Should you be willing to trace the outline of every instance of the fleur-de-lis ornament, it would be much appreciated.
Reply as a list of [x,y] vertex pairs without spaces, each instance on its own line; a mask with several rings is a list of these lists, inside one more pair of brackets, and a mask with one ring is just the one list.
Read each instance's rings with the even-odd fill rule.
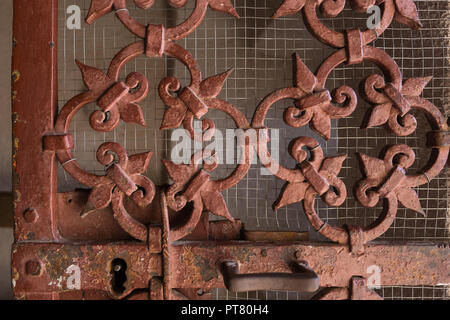
[[[335,90],[332,94],[327,90],[320,86],[316,77],[303,62],[296,53],[296,87],[300,89],[304,92],[303,96],[295,102],[296,106],[287,108],[284,113],[284,121],[289,125],[293,127],[300,127],[310,123],[311,127],[315,131],[328,141],[330,139],[331,129],[331,119],[340,119],[349,116],[355,110],[357,103],[357,96],[353,89],[347,86],[342,86]],[[341,107],[333,106],[333,102],[341,103],[345,104]]]
[[[190,164],[177,164],[171,161],[161,160],[174,184],[171,185],[166,193],[168,206],[176,211],[182,210],[188,202],[195,201],[201,201],[203,205],[203,210],[206,210],[215,215],[223,217],[232,222],[235,221],[228,210],[225,200],[222,195],[217,189],[217,185],[210,178],[210,172],[215,170],[218,165],[218,157],[210,150],[194,154]],[[198,163],[204,161],[201,169],[198,168]]]
[[[97,152],[97,160],[102,164],[108,166],[106,177],[106,181],[95,186],[91,191],[83,215],[95,210],[106,208],[111,202],[113,192],[116,187],[126,195],[131,197],[134,202],[139,206],[144,207],[152,201],[155,194],[155,187],[152,181],[143,175],[147,168],[153,153],[149,152],[128,156],[126,150],[117,143],[108,142],[101,145]],[[118,158],[116,159],[113,154]]]
[[[90,123],[93,128],[98,131],[111,131],[119,125],[120,119],[128,123],[132,123],[144,126],[146,125],[143,113],[141,108],[137,103],[141,101],[147,96],[149,88],[148,81],[142,74],[135,72],[129,74],[125,82],[120,82],[113,79],[99,69],[85,65],[78,61],[76,62],[82,73],[82,77],[85,84],[95,97],[98,97],[97,104],[102,110],[94,111],[90,118]],[[136,89],[133,93],[129,91]]]
[[[188,112],[192,114],[198,119],[201,119],[208,111],[208,104],[212,103],[212,101],[220,93],[227,78],[231,74],[232,70],[210,77],[200,82],[198,88],[192,86],[184,88],[180,91],[180,83],[177,78],[172,77],[166,78],[161,81],[159,88],[159,93],[161,98],[169,108],[165,111],[162,123],[160,129],[162,130],[171,129],[179,127],[188,116]],[[174,97],[170,92],[179,91],[178,97]]]
[[[324,197],[324,201],[331,206],[338,206],[342,204],[346,197],[346,189],[344,183],[337,177],[342,167],[343,162],[347,156],[343,155],[325,158],[323,156],[323,152],[318,142],[311,138],[307,137],[300,137],[291,144],[290,151],[292,156],[299,164],[298,166],[304,177],[303,181],[292,181],[286,183],[278,200],[274,205],[274,211],[284,206],[302,201],[305,197],[307,190],[312,189],[316,193]],[[306,161],[307,154],[302,147],[308,147],[312,154],[312,161]],[[338,191],[336,192],[331,187],[333,187]]]
[[378,203],[380,197],[386,197],[393,194],[402,205],[419,213],[425,215],[420,203],[417,193],[410,186],[405,170],[412,166],[415,160],[415,155],[412,149],[406,145],[395,145],[387,150],[383,160],[365,155],[366,154],[359,154],[362,165],[362,170],[366,179],[360,182],[356,189],[356,197],[364,206],[373,207]]
[[[375,74],[368,77],[364,84],[364,90],[363,94],[366,100],[376,105],[371,111],[370,116],[365,126],[367,128],[379,126],[388,123],[390,128],[397,134],[401,136],[405,136],[414,132],[417,126],[417,121],[409,112],[411,108],[410,98],[421,96],[423,90],[433,77],[416,78],[408,79],[403,83],[401,90],[398,90],[397,87],[390,83],[385,83],[384,79],[379,75]],[[403,117],[403,125],[398,124],[398,116]]]

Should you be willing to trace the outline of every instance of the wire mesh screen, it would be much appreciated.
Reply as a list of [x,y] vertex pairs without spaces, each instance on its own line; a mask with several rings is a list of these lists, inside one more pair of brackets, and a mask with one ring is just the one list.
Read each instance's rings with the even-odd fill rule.
[[[234,68],[219,97],[234,105],[251,121],[254,111],[263,98],[277,89],[293,86],[293,53],[297,53],[310,69],[314,70],[335,50],[320,43],[306,28],[301,13],[276,20],[269,19],[280,4],[281,0],[235,0],[234,4],[242,19],[238,19],[209,9],[205,19],[195,32],[178,43],[191,52],[196,59],[205,78]],[[282,119],[284,109],[291,105],[292,101],[282,101],[271,108],[266,119],[266,126],[278,130],[280,163],[289,168],[294,168],[296,164],[286,150],[292,139],[302,136],[311,136],[320,142],[326,156],[341,154],[349,155],[340,174],[348,189],[348,198],[340,208],[332,208],[317,200],[316,209],[322,219],[333,225],[353,224],[368,225],[380,215],[383,207],[365,208],[357,202],[351,190],[356,182],[362,178],[356,155],[357,151],[377,158],[386,145],[403,143],[411,146],[416,154],[416,162],[407,172],[413,175],[426,165],[431,153],[425,146],[425,135],[430,129],[426,120],[421,114],[415,113],[419,124],[417,132],[407,137],[398,137],[383,128],[361,129],[362,122],[370,107],[359,95],[357,110],[348,118],[332,121],[331,140],[325,141],[307,127],[295,129],[286,125]],[[122,79],[131,72],[136,71],[145,75],[150,83],[149,95],[141,104],[148,127],[122,124],[111,133],[97,133],[89,126],[89,115],[97,108],[94,103],[82,109],[72,122],[71,132],[75,140],[74,154],[83,169],[102,175],[106,169],[96,161],[95,151],[105,141],[119,142],[132,154],[151,150],[155,153],[146,174],[158,185],[170,182],[159,160],[170,159],[175,141],[171,141],[171,132],[159,130],[165,107],[157,93],[158,84],[165,76],[176,76],[184,86],[190,79],[189,71],[179,62],[169,57],[151,59],[141,56],[126,64],[121,73]],[[373,45],[384,50],[395,59],[403,73],[403,79],[433,75],[433,79],[424,91],[424,97],[440,108],[447,116],[450,109],[449,97],[450,93],[446,87],[449,80],[449,1],[416,0],[423,26],[420,31],[413,31],[395,22]],[[91,0],[59,0],[59,105],[60,109],[72,97],[85,90],[75,59],[89,65],[106,71],[113,57],[125,46],[139,39],[127,31],[113,14],[106,15],[89,26],[83,22],[80,30],[69,30],[66,25],[68,6],[75,5],[80,6],[82,16],[86,16]],[[292,231],[308,231],[312,240],[325,240],[316,233],[305,218],[301,204],[292,205],[273,212],[272,206],[285,182],[266,174],[259,163],[255,163],[241,182],[224,193],[229,210],[235,218],[241,219],[249,230]],[[448,241],[450,224],[448,197],[449,173],[447,169],[427,185],[417,188],[421,203],[427,216],[423,217],[409,209],[399,208],[396,220],[386,234],[381,237],[385,240]],[[129,1],[130,14],[139,22],[173,26],[185,20],[193,10],[196,1],[189,0],[186,6],[180,9],[171,8],[166,1],[160,0],[149,10],[138,9]],[[375,65],[366,62],[355,66],[340,66],[331,73],[326,85],[329,90],[345,84],[356,89],[365,77],[379,71]],[[368,16],[356,14],[348,7],[337,18],[321,20],[335,30],[365,28]],[[235,128],[234,121],[223,113],[210,111],[207,116],[214,120],[217,129]],[[245,298],[263,298],[296,299],[305,297],[296,293],[248,293]],[[59,167],[59,191],[68,191],[81,186]],[[402,297],[407,290],[382,288],[383,295],[394,298]],[[234,165],[220,165],[215,177],[224,177],[235,169]],[[238,297],[218,290],[215,297],[229,298]],[[446,290],[435,289],[437,297]]]
[[[385,286],[374,290],[385,300],[449,300],[450,294],[448,287],[442,286]],[[232,293],[224,289],[216,289],[214,293],[216,298],[219,300],[308,300],[313,298],[314,294],[310,294],[290,291],[266,291],[239,293]]]

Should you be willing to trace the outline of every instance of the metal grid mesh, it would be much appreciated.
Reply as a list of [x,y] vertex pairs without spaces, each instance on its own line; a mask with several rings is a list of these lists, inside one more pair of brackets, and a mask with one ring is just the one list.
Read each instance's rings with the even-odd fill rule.
[[407,286],[387,286],[375,291],[386,300],[449,300],[450,292],[448,288],[441,286],[442,287],[419,286],[415,287]]
[[315,295],[313,294],[303,293],[299,292],[287,291],[256,291],[241,293],[234,293],[230,292],[225,289],[214,289],[213,296],[218,300],[309,300]]
[[[379,289],[375,289],[376,292],[386,300],[449,300],[450,294],[449,289],[443,286],[384,286]],[[315,295],[289,291],[258,291],[242,293],[232,293],[224,289],[216,289],[214,292],[214,297],[218,300],[309,300]]]
[[[205,78],[234,68],[219,97],[236,106],[250,121],[257,106],[266,95],[279,88],[291,86],[293,81],[292,54],[296,51],[312,71],[335,50],[323,45],[308,32],[299,14],[272,21],[270,17],[282,1],[276,0],[235,0],[235,7],[242,18],[238,20],[226,15],[209,10],[205,19],[198,29],[187,38],[177,42],[194,55]],[[267,127],[279,129],[281,164],[293,168],[295,164],[286,151],[289,141],[300,136],[312,136],[320,142],[326,156],[345,153],[349,156],[340,174],[348,188],[348,199],[341,208],[329,208],[319,200],[316,205],[319,215],[331,224],[370,224],[380,213],[382,208],[364,208],[355,200],[351,191],[355,182],[361,178],[355,152],[361,152],[378,157],[380,150],[388,144],[406,143],[415,150],[417,161],[408,173],[413,174],[427,163],[429,153],[424,144],[425,134],[429,129],[425,118],[418,113],[419,130],[412,136],[401,138],[387,132],[385,128],[365,130],[359,128],[369,107],[359,96],[358,108],[352,116],[332,123],[332,138],[327,143],[307,127],[296,129],[286,126],[282,120],[282,111],[291,104],[288,100],[277,104],[269,111],[266,122]],[[96,133],[88,124],[89,115],[97,107],[92,104],[80,111],[73,120],[71,130],[75,139],[75,156],[83,168],[102,175],[105,169],[95,160],[95,152],[100,144],[106,141],[120,142],[131,154],[151,150],[155,153],[146,174],[157,184],[168,183],[167,177],[159,159],[169,159],[173,144],[170,140],[170,133],[159,130],[165,107],[157,94],[158,82],[166,76],[176,76],[184,86],[189,80],[189,73],[182,64],[170,58],[151,59],[141,56],[127,64],[121,73],[122,78],[132,71],[142,72],[150,82],[149,96],[140,104],[144,111],[147,128],[122,123],[111,133]],[[383,49],[395,59],[402,71],[405,79],[430,75],[435,76],[424,92],[424,96],[444,111],[449,111],[449,92],[446,87],[449,76],[448,41],[448,16],[449,0],[430,1],[418,0],[417,4],[424,27],[419,31],[414,31],[395,23],[375,42],[375,46]],[[112,14],[103,17],[90,27],[83,23],[80,31],[66,29],[67,7],[74,4],[81,8],[83,17],[88,13],[90,0],[61,0],[59,11],[59,103],[60,109],[71,97],[85,90],[74,59],[106,71],[115,54],[125,46],[137,40]],[[255,164],[239,185],[223,193],[233,217],[242,219],[249,230],[276,230],[309,231],[311,240],[325,240],[310,227],[299,204],[280,209],[276,214],[270,209],[285,182],[261,173],[261,165]],[[394,224],[382,238],[386,240],[449,241],[448,170],[430,183],[417,189],[423,207],[427,215],[426,219],[408,209],[400,208]],[[185,20],[192,11],[194,0],[190,0],[184,9],[174,9],[159,0],[151,10],[138,10],[131,0],[128,4],[131,16],[143,24],[150,22],[172,26]],[[369,62],[360,65],[336,68],[329,77],[327,88],[332,89],[345,84],[357,89],[360,81],[368,75],[379,71]],[[347,8],[338,18],[322,20],[333,29],[363,28],[367,17],[355,14]],[[209,112],[208,117],[214,120],[218,129],[234,128],[234,122],[227,116],[218,112]],[[67,191],[81,186],[60,168],[59,173],[59,191]],[[217,176],[224,177],[234,169],[236,165],[221,165],[217,171]]]

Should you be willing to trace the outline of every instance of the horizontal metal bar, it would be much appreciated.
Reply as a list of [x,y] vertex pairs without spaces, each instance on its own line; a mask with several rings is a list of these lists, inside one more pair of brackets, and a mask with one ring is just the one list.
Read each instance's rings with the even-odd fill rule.
[[[232,241],[208,241],[188,242],[172,242],[167,251],[170,272],[161,273],[161,255],[150,253],[148,245],[130,242],[110,244],[19,243],[13,246],[12,267],[13,284],[16,297],[41,296],[46,293],[57,294],[73,290],[100,291],[107,293],[111,297],[121,297],[131,293],[135,290],[148,288],[149,282],[153,276],[163,276],[169,288],[190,289],[200,288],[204,290],[225,287],[222,275],[218,268],[221,262],[231,260],[238,262],[241,274],[274,273],[285,273],[292,274],[292,263],[304,261],[318,274],[320,287],[347,287],[352,277],[357,276],[366,278],[371,286],[370,277],[379,269],[379,286],[413,286],[418,285],[433,286],[450,284],[450,245],[424,244],[374,244],[366,246],[364,255],[358,256],[352,255],[346,246],[325,243],[285,242],[270,243],[264,242]],[[126,266],[126,280],[123,292],[115,293],[112,284],[112,262],[120,258]],[[270,280],[263,280],[262,287],[276,289],[279,285]],[[259,289],[253,281],[259,276],[250,276],[248,287]],[[285,276],[272,276],[277,281],[285,281]]]
[[[40,299],[45,298],[45,293],[51,293],[55,296],[72,291],[100,291],[111,297],[118,297],[130,294],[133,290],[147,288],[152,276],[161,271],[161,260],[159,255],[150,254],[147,245],[130,242],[126,243],[77,245],[69,244],[33,243],[14,244],[12,252],[12,281],[15,298],[31,298],[36,297]],[[113,263],[115,259],[120,259],[126,267],[126,280],[123,284],[124,288],[123,292],[114,292],[113,283]]]
[[368,278],[372,276],[379,270],[380,286],[399,285],[439,285],[450,284],[450,248],[448,243],[443,245],[429,244],[372,244],[366,246],[364,255],[356,256],[351,254],[347,246],[325,243],[273,243],[236,241],[223,243],[205,242],[181,242],[172,244],[170,252],[171,276],[170,283],[171,287],[180,288],[224,288],[223,277],[217,269],[217,264],[225,260],[233,260],[239,262],[241,273],[291,273],[290,264],[294,261],[306,261],[311,268],[318,274],[321,287],[347,287],[351,278],[357,276]]

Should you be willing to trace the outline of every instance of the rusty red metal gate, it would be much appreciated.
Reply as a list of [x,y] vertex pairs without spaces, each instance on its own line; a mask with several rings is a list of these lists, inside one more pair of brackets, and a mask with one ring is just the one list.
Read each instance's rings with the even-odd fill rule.
[[[281,290],[315,293],[314,299],[381,299],[380,295],[368,287],[368,270],[375,266],[380,273],[379,286],[447,286],[450,278],[448,241],[419,242],[375,242],[393,225],[400,206],[424,214],[415,188],[429,184],[445,170],[449,149],[447,118],[439,108],[420,95],[432,77],[404,78],[395,60],[371,43],[390,27],[394,18],[412,28],[420,26],[413,1],[380,0],[383,11],[381,23],[375,30],[348,29],[342,32],[331,30],[317,18],[318,5],[326,17],[335,17],[343,12],[346,1],[286,0],[275,14],[274,19],[302,10],[308,26],[317,39],[334,48],[314,74],[299,55],[295,55],[295,86],[277,90],[260,100],[252,117],[222,97],[221,92],[233,73],[225,70],[205,78],[193,54],[179,43],[196,30],[209,11],[240,17],[230,0],[196,0],[191,14],[174,27],[152,24],[145,25],[133,17],[134,11],[125,0],[92,0],[85,20],[90,24],[112,15],[130,31],[135,41],[124,45],[107,64],[105,70],[77,61],[80,78],[86,88],[66,98],[58,110],[58,17],[58,1],[33,1],[15,0],[14,6],[13,108],[14,142],[15,243],[13,247],[12,278],[16,299],[210,299],[214,289],[226,287],[230,292]],[[418,122],[425,120],[412,112],[426,113],[430,128],[423,150],[432,150],[431,161],[414,175],[406,174],[415,167],[416,151],[406,143],[397,143],[385,149],[382,155],[361,153],[358,157],[364,175],[353,185],[356,199],[361,207],[378,209],[375,219],[365,226],[351,223],[336,226],[319,214],[323,206],[338,207],[348,200],[347,184],[342,176],[347,156],[331,156],[325,143],[333,137],[334,119],[346,119],[357,112],[357,106],[364,98],[371,106],[365,126],[369,128],[387,124],[396,137],[409,137],[419,130]],[[137,126],[145,126],[150,117],[140,105],[148,96],[150,89],[157,89],[164,108],[160,119],[150,119],[162,131],[183,127],[194,141],[209,141],[220,127],[240,129],[244,135],[239,162],[230,170],[220,171],[219,156],[211,152],[194,153],[189,163],[181,164],[155,157],[162,153],[158,148],[132,154],[110,134],[120,129],[123,122]],[[229,210],[228,192],[251,173],[252,158],[258,158],[271,173],[285,185],[277,190],[274,211],[301,202],[307,220],[316,232],[332,242],[308,241],[305,233],[267,230],[247,231],[249,223],[235,218],[244,207]],[[294,170],[270,155],[272,111],[281,99],[295,102],[275,116],[294,129],[309,125],[318,134],[290,137],[289,153],[294,161]],[[78,140],[72,128],[82,110],[88,111],[85,122],[106,140],[92,153],[100,165],[99,174],[88,172],[74,153]],[[362,99],[351,86],[343,85],[328,92],[329,76],[342,64],[359,65],[365,61],[376,64],[384,74],[372,73],[361,83]],[[128,73],[128,66],[143,57],[183,62],[189,72],[186,81],[180,81],[175,74],[166,74],[160,79],[150,79],[138,69]],[[59,170],[87,188],[61,192]],[[376,1],[350,1],[355,12],[364,11]],[[167,173],[169,185],[148,176],[149,169]],[[135,7],[152,10],[153,1],[135,1]],[[222,126],[216,112],[225,113],[232,121]],[[183,8],[187,1],[168,1],[174,8]],[[196,120],[201,121],[202,131],[195,130]]]

